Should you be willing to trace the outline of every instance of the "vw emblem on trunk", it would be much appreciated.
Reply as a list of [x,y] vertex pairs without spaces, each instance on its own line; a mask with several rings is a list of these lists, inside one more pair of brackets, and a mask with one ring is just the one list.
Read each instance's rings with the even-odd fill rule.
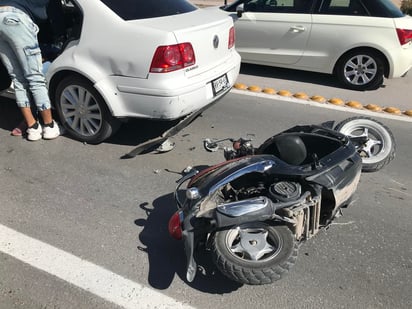
[[213,39],[213,45],[215,49],[217,49],[219,45],[219,38],[216,34]]

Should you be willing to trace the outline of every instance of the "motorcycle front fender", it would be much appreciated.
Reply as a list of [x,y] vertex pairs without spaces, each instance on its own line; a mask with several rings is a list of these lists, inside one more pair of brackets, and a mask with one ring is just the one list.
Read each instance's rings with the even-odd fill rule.
[[186,278],[188,282],[192,282],[194,279],[196,274],[197,268],[197,263],[195,262],[194,255],[194,232],[184,231],[182,237],[183,235],[184,247],[186,256],[187,264],[186,274]]
[[193,212],[189,212],[185,217],[183,223],[182,239],[183,241],[187,264],[186,274],[186,278],[188,282],[192,282],[195,277],[197,269],[197,264],[194,258],[195,240],[195,231],[192,225],[193,216]]

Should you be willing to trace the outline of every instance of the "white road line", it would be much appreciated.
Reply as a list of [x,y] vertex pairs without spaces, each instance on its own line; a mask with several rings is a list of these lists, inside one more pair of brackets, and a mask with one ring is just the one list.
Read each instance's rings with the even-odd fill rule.
[[125,278],[99,266],[38,240],[30,237],[0,224],[0,251],[32,266],[48,273],[124,308],[134,309],[139,308],[194,308],[177,301],[161,293]]

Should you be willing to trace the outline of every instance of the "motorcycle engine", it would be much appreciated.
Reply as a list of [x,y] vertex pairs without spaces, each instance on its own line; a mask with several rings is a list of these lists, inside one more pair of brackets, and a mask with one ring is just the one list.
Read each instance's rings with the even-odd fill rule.
[[280,181],[270,185],[268,192],[270,198],[274,201],[287,202],[295,200],[299,198],[301,194],[301,186],[299,183],[290,181]]

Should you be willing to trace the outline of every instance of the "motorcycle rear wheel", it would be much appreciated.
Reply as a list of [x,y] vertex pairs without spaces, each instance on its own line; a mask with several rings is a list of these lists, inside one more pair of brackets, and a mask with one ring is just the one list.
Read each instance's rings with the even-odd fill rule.
[[362,158],[362,172],[374,172],[380,170],[391,161],[392,161],[396,153],[396,143],[393,134],[387,126],[371,118],[362,116],[357,116],[341,121],[334,129],[350,137],[366,136],[369,140],[364,144],[355,144],[356,149]]
[[212,252],[215,265],[223,274],[232,280],[245,284],[254,285],[258,285],[269,284],[282,278],[296,262],[298,251],[298,245],[290,229],[286,226],[272,226],[262,222],[252,222],[233,227],[227,230],[217,232],[214,237]]

